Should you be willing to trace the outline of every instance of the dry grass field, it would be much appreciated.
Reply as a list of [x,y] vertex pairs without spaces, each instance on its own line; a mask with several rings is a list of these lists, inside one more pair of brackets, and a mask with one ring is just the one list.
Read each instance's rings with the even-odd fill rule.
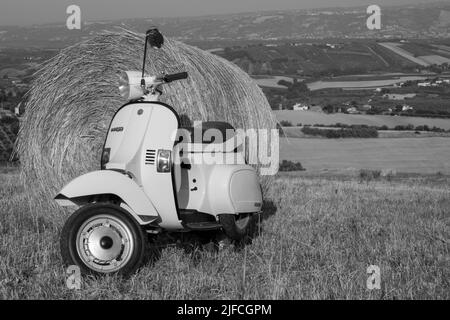
[[[352,179],[278,176],[265,198],[267,203],[259,229],[252,242],[242,247],[236,247],[231,244],[217,250],[205,247],[197,247],[186,250],[176,245],[161,246],[159,259],[145,266],[128,280],[112,276],[101,278],[83,278],[81,290],[73,291],[66,288],[66,277],[59,253],[58,245],[60,222],[50,220],[47,216],[48,212],[36,212],[35,206],[28,204],[26,195],[19,184],[17,172],[0,173],[0,299],[316,299],[450,299],[450,263],[449,246],[450,178],[443,176],[392,181],[360,182]],[[381,272],[381,290],[368,290],[366,286],[368,265],[379,265]]]
[[[356,78],[365,78],[360,76],[353,76],[355,80],[337,80],[341,77],[337,77],[330,81],[315,81],[307,84],[308,88],[312,91],[330,88],[357,89],[373,88],[374,89],[378,87],[388,87],[398,83],[409,81],[423,80],[427,78],[426,76],[414,75],[404,75],[402,76],[396,75],[389,76],[380,76],[378,77],[374,76],[373,79],[362,80]],[[278,84],[281,79],[292,83],[293,78],[282,76],[267,76],[267,78],[255,77],[255,81],[260,87],[272,88],[285,89],[288,87]],[[349,75],[347,78],[352,79]],[[300,82],[302,79],[297,78]]]
[[327,114],[319,112],[309,111],[297,111],[284,110],[280,111],[273,111],[278,121],[288,121],[295,125],[299,123],[306,125],[322,124],[327,125],[333,125],[337,123],[352,125],[358,125],[381,126],[385,125],[392,128],[398,125],[406,125],[411,124],[415,126],[427,125],[431,128],[435,126],[446,130],[450,130],[450,119],[427,118],[423,117],[392,116],[384,115],[345,114],[340,113],[332,114]]
[[348,171],[364,169],[393,169],[399,172],[434,174],[438,172],[450,174],[450,137],[432,137],[428,138],[390,138],[356,139],[351,138],[343,139],[280,138],[280,158],[293,161],[300,161],[307,171],[319,172],[334,169]]
[[388,87],[398,83],[409,81],[414,81],[426,79],[426,76],[404,76],[400,77],[394,77],[390,79],[372,80],[365,80],[343,81],[316,81],[308,84],[308,88],[312,91],[331,88],[356,89],[360,89],[369,88],[367,89],[382,87]]
[[[426,138],[445,137],[450,138],[450,132],[444,132],[422,131],[418,132],[414,131],[398,130],[378,130],[378,137],[381,138],[416,138],[414,139]],[[297,126],[293,127],[283,127],[283,136],[287,138],[296,138],[323,139],[327,139],[326,137],[310,135],[303,133],[302,130],[303,126],[301,127]],[[323,129],[340,130],[339,128],[333,127],[320,127]]]

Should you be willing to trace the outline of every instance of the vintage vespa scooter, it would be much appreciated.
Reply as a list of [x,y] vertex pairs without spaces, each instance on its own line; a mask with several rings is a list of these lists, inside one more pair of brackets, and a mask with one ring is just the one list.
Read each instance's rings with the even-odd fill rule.
[[[228,237],[238,241],[245,237],[255,222],[255,215],[261,211],[262,195],[258,177],[254,169],[246,163],[242,150],[224,141],[220,152],[212,151],[215,155],[232,155],[236,160],[233,164],[224,163],[220,164],[196,160],[203,159],[213,141],[203,138],[186,142],[177,134],[181,129],[179,116],[171,106],[158,101],[162,86],[176,80],[187,79],[187,73],[157,76],[147,76],[142,72],[127,72],[119,88],[122,95],[130,101],[116,112],[110,124],[101,159],[101,170],[88,173],[75,179],[65,186],[54,199],[62,206],[78,206],[77,210],[69,217],[63,228],[60,241],[61,253],[66,265],[78,265],[83,273],[105,274],[110,273],[130,274],[140,266],[149,250],[148,234],[157,234],[161,232],[177,232],[223,230]],[[147,31],[144,53],[144,67],[148,44],[155,48],[160,48],[165,40],[155,27]],[[212,128],[222,133],[233,129],[230,124],[219,122],[203,122],[200,133]],[[184,128],[184,132],[196,133],[198,128]]]

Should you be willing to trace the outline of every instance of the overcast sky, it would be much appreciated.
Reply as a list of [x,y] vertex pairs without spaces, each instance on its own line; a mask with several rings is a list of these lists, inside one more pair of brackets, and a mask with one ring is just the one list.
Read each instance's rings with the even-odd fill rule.
[[430,2],[429,0],[313,0],[0,0],[0,25],[25,25],[65,21],[67,17],[66,9],[69,4],[76,4],[80,6],[83,20],[117,19],[122,18],[147,17],[195,16],[209,14],[218,14],[270,10],[278,10],[338,6],[355,6],[375,4],[382,5],[393,4],[391,5]]

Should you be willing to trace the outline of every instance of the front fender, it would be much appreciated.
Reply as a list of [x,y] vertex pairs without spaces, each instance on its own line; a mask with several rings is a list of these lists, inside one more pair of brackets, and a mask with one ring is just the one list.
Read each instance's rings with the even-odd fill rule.
[[102,170],[100,171],[94,171],[78,177],[73,180],[64,187],[55,198],[56,202],[62,206],[70,206],[77,205],[77,199],[93,195],[112,194],[118,196],[129,208],[124,208],[132,210],[131,214],[135,216],[145,217],[145,221],[152,221],[160,216],[153,205],[142,189],[137,183],[124,174],[110,170]]

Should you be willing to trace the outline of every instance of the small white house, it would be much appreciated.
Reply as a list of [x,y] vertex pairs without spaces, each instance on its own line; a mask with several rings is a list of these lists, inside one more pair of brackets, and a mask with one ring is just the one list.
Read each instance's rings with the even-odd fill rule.
[[406,111],[413,110],[413,107],[412,107],[408,105],[404,105],[402,108],[402,111]]
[[18,102],[20,103],[16,105],[14,111],[14,113],[17,117],[20,116],[20,108],[22,104],[22,102]]
[[356,107],[350,107],[349,109],[348,107],[346,111],[350,114],[355,114],[359,113],[359,112]]
[[293,106],[293,110],[298,111],[305,111],[309,110],[309,106],[299,103],[298,103]]

